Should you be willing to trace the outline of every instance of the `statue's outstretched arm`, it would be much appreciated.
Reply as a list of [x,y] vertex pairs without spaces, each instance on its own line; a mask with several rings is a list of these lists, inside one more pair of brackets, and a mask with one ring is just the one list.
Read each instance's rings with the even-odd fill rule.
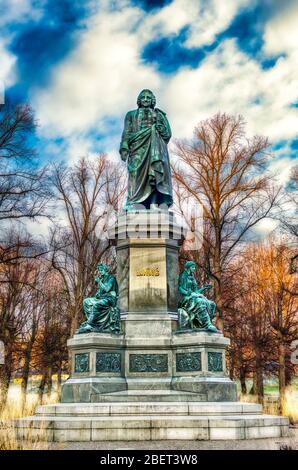
[[205,285],[207,286],[204,286],[196,291],[199,293],[201,293],[205,291],[206,290],[208,290],[212,288],[214,286],[210,285]]
[[101,281],[102,287],[103,289],[106,293],[111,292],[114,290],[114,281],[113,277],[108,278],[110,279],[106,279],[104,283],[102,282]]

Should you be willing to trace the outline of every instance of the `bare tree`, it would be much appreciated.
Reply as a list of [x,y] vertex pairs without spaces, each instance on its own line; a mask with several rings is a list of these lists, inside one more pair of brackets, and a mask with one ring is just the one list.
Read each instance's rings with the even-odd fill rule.
[[234,367],[241,380],[242,392],[246,391],[245,378],[253,374],[253,392],[257,395],[260,403],[263,399],[264,391],[263,379],[265,374],[273,374],[278,376],[281,401],[282,407],[287,379],[287,367],[286,360],[290,352],[291,343],[298,335],[298,302],[297,297],[292,295],[291,291],[297,289],[297,278],[291,275],[288,269],[291,251],[288,247],[279,244],[272,239],[262,243],[251,243],[243,253],[234,262],[242,266],[238,276],[234,277],[230,288],[237,290],[238,294],[234,297],[226,316],[226,331],[231,339],[231,359]]
[[[9,262],[11,254],[16,253],[13,247],[21,241],[15,239],[12,234],[16,229],[15,224],[28,220],[34,220],[38,217],[46,216],[46,208],[51,196],[47,182],[47,168],[39,168],[36,159],[36,153],[30,144],[36,125],[32,109],[27,105],[12,106],[8,103],[0,106],[0,219],[1,223],[0,242],[0,262]],[[23,242],[23,250],[18,252],[18,256],[28,255],[25,248],[28,241],[25,235]]]
[[18,342],[20,339],[27,320],[27,316],[30,306],[28,309],[28,294],[34,285],[34,276],[32,275],[33,269],[32,264],[34,261],[23,260],[16,264],[8,264],[2,265],[0,275],[0,338],[3,342],[5,346],[5,363],[0,372],[0,406],[4,405],[6,399],[10,381],[14,370],[13,363],[14,354],[18,347]]
[[[298,254],[297,250],[298,238],[298,219],[297,215],[298,207],[298,164],[292,170],[291,176],[285,196],[288,204],[288,210],[284,211],[279,214],[279,219],[281,223],[281,227],[283,231],[287,234],[288,238],[288,245],[292,247],[292,250],[290,266],[290,270],[293,274],[298,272]],[[294,295],[298,295],[297,291]]]
[[298,201],[298,165],[292,169],[291,176],[289,183],[289,187],[287,193],[288,200],[292,208],[291,215],[288,210],[286,214],[281,214],[281,219],[282,223],[287,231],[292,236],[294,241],[297,243],[298,237],[298,221],[297,217]]
[[24,321],[17,341],[15,346],[14,355],[15,364],[14,373],[18,373],[21,378],[21,397],[23,408],[25,405],[30,373],[32,370],[32,352],[38,336],[39,329],[43,315],[45,302],[45,293],[42,288],[42,281],[45,275],[45,267],[43,262],[39,261],[35,261],[34,263],[30,262],[31,270],[31,279],[29,287],[24,294],[25,299],[22,314]]
[[56,190],[56,196],[66,223],[52,230],[50,244],[52,248],[52,266],[59,271],[64,283],[65,293],[68,302],[71,319],[71,330],[69,334],[73,335],[81,319],[82,303],[83,299],[93,287],[93,277],[96,265],[104,256],[110,248],[111,243],[105,234],[108,224],[112,222],[113,212],[117,211],[119,199],[124,191],[123,177],[119,168],[109,162],[106,155],[101,155],[93,161],[83,158],[72,168],[63,166],[54,166],[52,182]]
[[63,286],[61,277],[58,271],[52,269],[48,269],[43,278],[41,283],[41,287],[43,296],[40,303],[41,313],[36,339],[33,346],[31,358],[31,369],[41,374],[41,380],[39,386],[39,398],[41,403],[46,386],[49,395],[51,394],[52,388],[52,378],[53,374],[57,374],[58,393],[60,391],[61,385],[62,370],[68,359],[67,343],[70,327],[70,317],[67,309],[68,305],[63,296]]
[[289,271],[289,265],[292,254],[291,250],[285,245],[276,245],[272,244],[267,250],[266,257],[263,261],[269,272],[269,284],[266,292],[267,300],[269,307],[271,328],[273,329],[273,335],[278,353],[278,363],[279,367],[278,371],[281,412],[283,412],[285,402],[286,378],[286,357],[289,353],[291,342],[297,338],[298,334],[298,301],[297,297],[298,285],[297,275],[293,276]]
[[255,136],[250,140],[245,137],[244,123],[242,118],[221,114],[217,114],[212,118],[202,122],[196,127],[193,141],[177,141],[175,145],[175,153],[178,158],[172,167],[175,183],[183,188],[184,195],[193,205],[200,204],[203,208],[205,233],[209,234],[205,241],[205,248],[209,254],[209,261],[207,266],[208,276],[215,281],[215,300],[218,306],[218,325],[223,330],[223,314],[225,306],[224,297],[224,272],[228,284],[229,265],[240,245],[247,237],[251,229],[261,220],[270,215],[278,200],[279,188],[275,189],[266,170],[268,142],[266,138]]

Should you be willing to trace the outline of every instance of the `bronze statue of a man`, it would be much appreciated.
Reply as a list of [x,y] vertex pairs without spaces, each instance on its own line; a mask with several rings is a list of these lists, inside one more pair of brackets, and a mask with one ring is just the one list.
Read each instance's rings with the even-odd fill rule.
[[127,210],[133,209],[141,205],[148,209],[160,206],[171,206],[173,202],[171,174],[167,145],[171,137],[171,130],[165,113],[159,109],[155,108],[156,100],[154,95],[150,90],[144,89],[139,95],[137,101],[138,109],[130,111],[126,114],[124,128],[120,148],[121,159],[127,163],[129,176],[128,189],[128,196],[125,208]]

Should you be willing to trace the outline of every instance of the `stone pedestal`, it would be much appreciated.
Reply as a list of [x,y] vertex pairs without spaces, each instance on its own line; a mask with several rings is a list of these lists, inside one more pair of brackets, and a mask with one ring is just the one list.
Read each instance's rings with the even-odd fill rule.
[[123,441],[181,439],[188,440],[274,438],[289,435],[288,419],[283,417],[263,415],[261,405],[237,402],[236,385],[227,376],[225,352],[230,340],[221,334],[201,331],[179,331],[177,327],[178,251],[182,230],[172,216],[165,222],[161,213],[130,214],[127,219],[121,216],[113,233],[116,242],[122,325],[122,334],[91,333],[76,335],[68,341],[72,359],[71,378],[62,386],[62,404],[39,407],[35,416],[19,419],[15,421],[17,437],[23,439],[38,437],[51,441]]
[[62,392],[62,402],[93,402],[99,400],[102,393],[115,392],[126,390],[172,390],[195,393],[198,401],[236,401],[236,385],[228,378],[226,370],[225,350],[230,341],[219,333],[211,333],[200,331],[179,331],[177,321],[178,278],[179,274],[178,256],[179,246],[183,237],[183,227],[176,222],[172,213],[159,211],[141,211],[137,213],[130,212],[119,217],[117,226],[111,231],[110,236],[115,240],[117,255],[117,276],[120,290],[119,303],[121,313],[122,335],[91,333],[77,335],[68,342],[72,357],[72,377],[64,384]]
[[[77,335],[68,342],[72,357],[72,369],[71,378],[66,381],[62,388],[62,402],[95,402],[100,400],[100,394],[129,390],[172,390],[195,393],[197,401],[237,401],[236,384],[230,380],[226,370],[225,349],[229,343],[229,339],[225,338],[220,334],[201,332],[177,332],[171,333],[171,319],[159,336],[147,336],[147,330],[142,325],[145,316],[141,315],[139,320],[133,320],[129,327],[133,327],[133,335],[109,335],[94,333]],[[151,334],[155,327],[163,324],[163,320],[157,317],[152,323]]]
[[237,401],[237,395],[236,384],[230,380],[227,372],[225,350],[230,343],[229,339],[224,337],[222,334],[214,333],[190,331],[191,332],[177,332],[173,336],[172,340],[173,358],[173,373],[171,387],[175,390],[192,392],[197,394],[200,401],[210,401],[214,402]]
[[91,333],[76,335],[68,341],[68,346],[71,352],[71,377],[63,384],[61,402],[90,402],[95,401],[97,394],[126,390],[127,387],[124,372],[124,359],[125,343],[123,335]]
[[137,213],[129,212],[124,214],[118,218],[118,224],[110,234],[115,240],[117,256],[117,275],[120,292],[119,304],[121,311],[122,320],[130,320],[131,316],[138,313],[147,315],[148,320],[153,313],[164,314],[165,319],[171,318],[177,320],[178,278],[179,274],[178,255],[179,246],[183,237],[183,227],[175,221],[173,213],[158,211],[141,211]]

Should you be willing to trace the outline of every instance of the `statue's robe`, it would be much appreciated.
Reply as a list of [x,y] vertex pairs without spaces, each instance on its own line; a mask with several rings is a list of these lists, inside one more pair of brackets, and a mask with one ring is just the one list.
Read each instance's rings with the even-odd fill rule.
[[[185,270],[180,274],[178,284],[178,289],[181,296],[178,306],[178,311],[180,319],[180,324],[183,326],[190,324],[192,328],[198,328],[217,331],[211,320],[215,317],[216,304],[207,298],[201,293],[194,275]],[[191,297],[192,292],[199,295],[196,297]]]
[[128,112],[125,118],[124,129],[120,146],[120,151],[125,150],[129,151],[128,162],[128,170],[129,174],[127,208],[137,204],[148,205],[150,202],[150,198],[155,191],[157,204],[164,204],[168,206],[173,204],[171,174],[167,144],[171,137],[171,130],[168,121],[164,112],[156,108],[152,109],[139,108]]
[[107,274],[101,278],[101,279],[105,286],[103,289],[99,284],[95,297],[88,297],[83,300],[83,310],[87,320],[81,325],[77,331],[77,333],[84,333],[92,331],[95,332],[111,332],[118,333],[120,330],[120,312],[117,306],[118,288],[116,277],[111,274]]

